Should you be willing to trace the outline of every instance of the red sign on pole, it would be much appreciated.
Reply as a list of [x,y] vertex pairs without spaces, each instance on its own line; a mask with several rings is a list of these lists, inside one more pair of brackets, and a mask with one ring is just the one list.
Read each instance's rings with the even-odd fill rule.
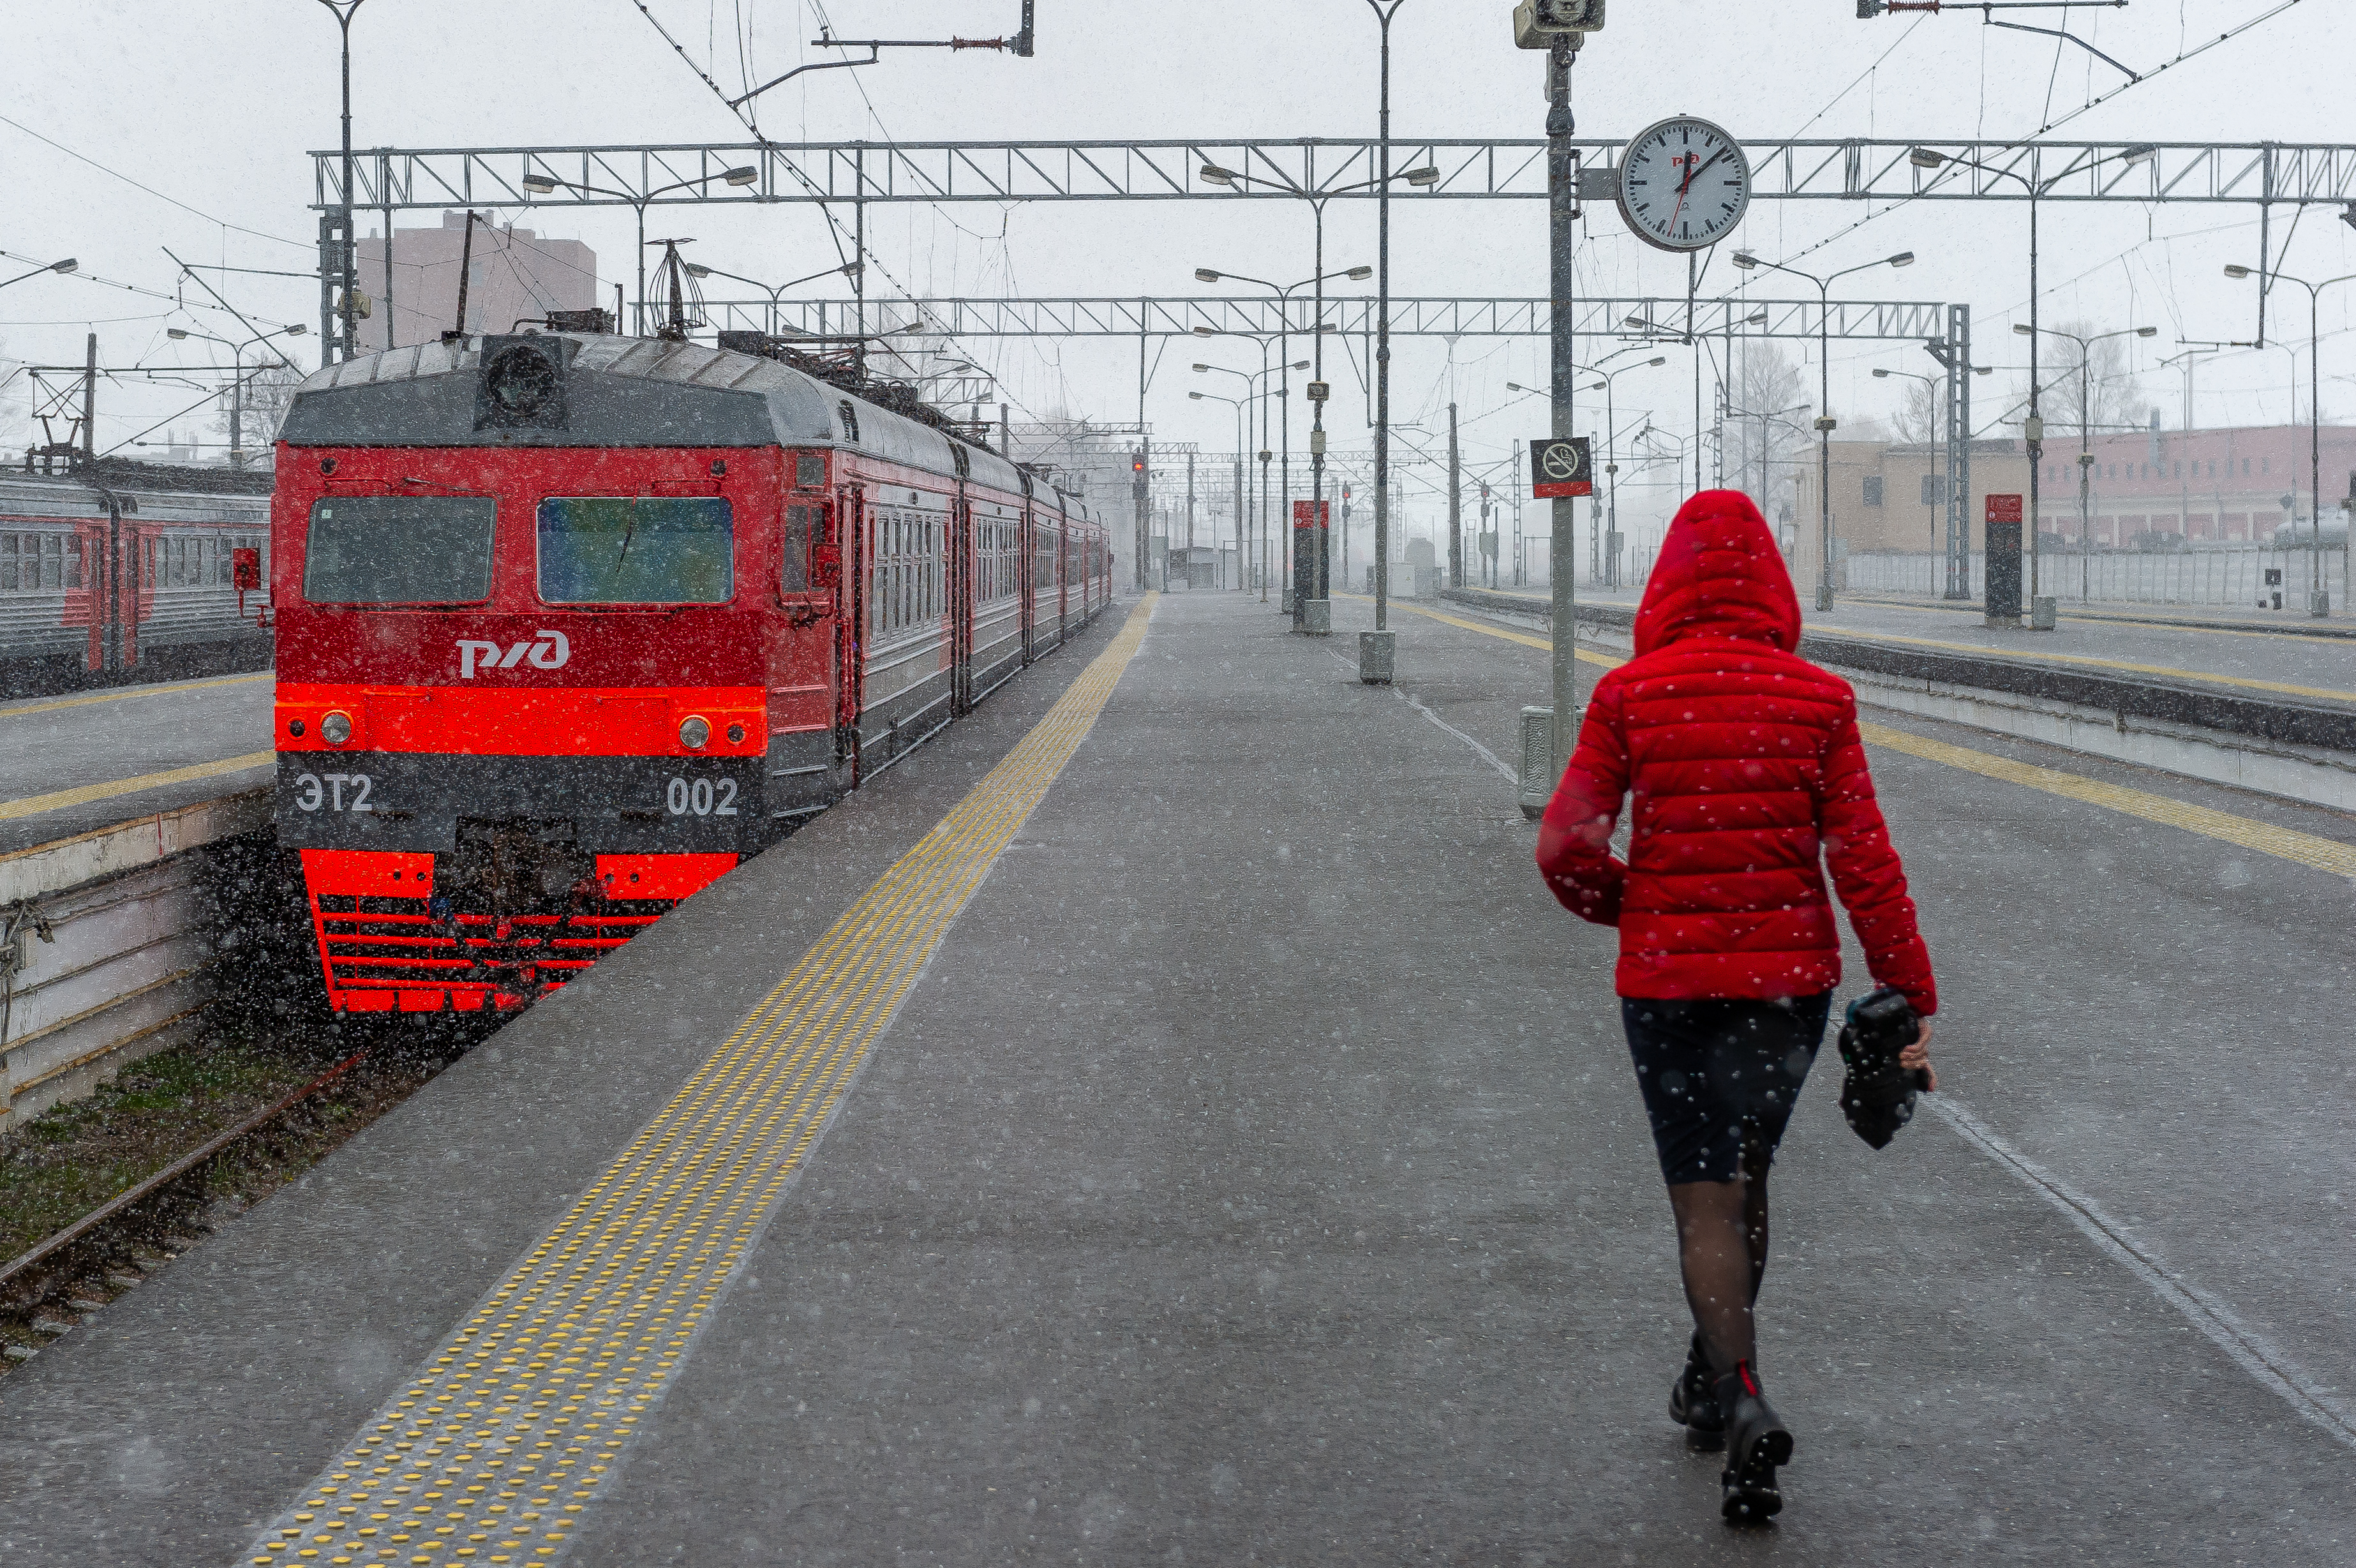
[[[1296,528],[1330,525],[1330,502],[1301,499],[1293,502],[1293,521]],[[1312,507],[1316,515],[1312,525]]]
[[1987,494],[1986,498],[1986,521],[1992,523],[2004,522],[2021,523],[2024,514],[2024,497],[2019,494]]

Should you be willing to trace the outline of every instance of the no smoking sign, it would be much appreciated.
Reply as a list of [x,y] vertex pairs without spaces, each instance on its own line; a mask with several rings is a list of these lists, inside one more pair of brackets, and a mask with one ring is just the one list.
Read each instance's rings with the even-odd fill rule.
[[1589,496],[1592,494],[1590,438],[1583,437],[1548,437],[1532,439],[1530,445],[1535,498],[1541,499]]

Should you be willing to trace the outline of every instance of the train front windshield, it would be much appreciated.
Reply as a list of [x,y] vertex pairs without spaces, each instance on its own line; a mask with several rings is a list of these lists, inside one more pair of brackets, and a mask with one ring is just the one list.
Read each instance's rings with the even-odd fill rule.
[[311,509],[305,556],[304,596],[310,602],[325,604],[447,604],[481,602],[489,596],[497,502],[490,497],[438,495],[327,496]]
[[733,510],[727,499],[714,497],[590,497],[546,499],[538,509],[538,574],[541,598],[552,604],[711,604],[725,602],[733,596]]

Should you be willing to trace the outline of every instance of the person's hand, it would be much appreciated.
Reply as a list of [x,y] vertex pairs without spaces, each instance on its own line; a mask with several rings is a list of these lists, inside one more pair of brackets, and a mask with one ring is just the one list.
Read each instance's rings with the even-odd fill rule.
[[1928,1090],[1934,1092],[1938,1085],[1935,1070],[1932,1066],[1928,1052],[1928,1044],[1933,1027],[1928,1019],[1918,1020],[1918,1036],[1915,1041],[1902,1049],[1898,1061],[1902,1069],[1922,1069],[1927,1075]]

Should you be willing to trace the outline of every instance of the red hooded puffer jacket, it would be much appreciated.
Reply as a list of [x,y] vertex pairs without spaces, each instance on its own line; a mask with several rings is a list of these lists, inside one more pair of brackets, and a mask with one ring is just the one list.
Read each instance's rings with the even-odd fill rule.
[[[1922,1015],[1936,1011],[1935,985],[1902,871],[1876,802],[1848,683],[1795,656],[1801,613],[1782,556],[1755,505],[1739,491],[1697,493],[1680,510],[1667,534],[1634,623],[1635,657],[1596,682],[1574,754],[1542,822],[1537,862],[1558,900],[1582,918],[1621,929],[1617,992],[1634,998],[1778,998],[1826,992],[1840,981],[1838,937],[1819,861],[1827,865],[1878,983],[1899,987]],[[1613,858],[1608,845],[1623,793],[1632,796],[1629,862]]]

